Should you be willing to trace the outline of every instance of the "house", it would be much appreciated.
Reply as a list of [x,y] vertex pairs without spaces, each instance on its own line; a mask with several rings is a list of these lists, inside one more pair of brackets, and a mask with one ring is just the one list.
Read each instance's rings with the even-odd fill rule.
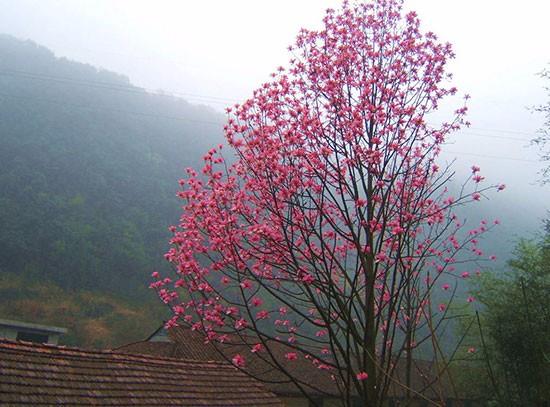
[[0,405],[28,405],[75,406],[86,405],[121,406],[282,406],[281,401],[260,383],[239,371],[230,364],[213,361],[178,359],[157,356],[135,355],[106,351],[93,351],[50,345],[0,339]]
[[[166,330],[163,326],[143,341],[137,342],[118,347],[117,351],[158,356],[228,363],[236,353],[247,355],[248,362],[244,369],[247,373],[263,382],[267,388],[279,397],[286,407],[309,407],[314,406],[333,407],[340,406],[338,387],[330,372],[316,368],[311,361],[304,358],[289,361],[283,356],[292,349],[280,343],[275,343],[269,349],[275,353],[275,357],[284,369],[289,369],[310,396],[312,401],[305,397],[295,383],[270,362],[250,352],[250,347],[242,345],[215,345],[209,342],[205,342],[204,335],[185,326],[179,326]],[[434,365],[430,362],[415,360],[414,363],[417,368],[413,374],[411,388],[422,393],[425,398],[419,397],[405,405],[412,407],[419,407],[441,405],[448,407],[472,407],[477,404],[456,396],[445,379],[439,379],[435,384]],[[402,386],[394,385],[389,388],[387,407],[397,407],[403,404],[406,393]],[[395,377],[397,381],[404,383],[404,364],[400,363],[396,368]]]
[[287,407],[309,407],[310,404],[328,406],[330,401],[336,402],[338,397],[338,390],[334,381],[328,372],[314,368],[310,361],[303,358],[289,362],[283,355],[292,350],[278,343],[274,348],[274,352],[281,354],[276,358],[287,368],[292,369],[294,375],[298,376],[307,392],[314,398],[315,403],[310,403],[297,386],[283,373],[277,367],[271,366],[269,362],[251,353],[249,347],[223,344],[223,353],[211,343],[205,343],[203,334],[183,326],[179,326],[167,330],[161,327],[145,340],[125,345],[116,349],[117,352],[127,352],[137,354],[147,354],[157,356],[212,361],[229,364],[233,356],[238,353],[245,355],[248,360],[246,367],[247,373],[261,380],[267,388],[277,395]]
[[67,329],[58,327],[30,323],[3,319],[0,319],[0,339],[4,339],[19,340],[23,341],[57,345],[61,336],[67,333]]

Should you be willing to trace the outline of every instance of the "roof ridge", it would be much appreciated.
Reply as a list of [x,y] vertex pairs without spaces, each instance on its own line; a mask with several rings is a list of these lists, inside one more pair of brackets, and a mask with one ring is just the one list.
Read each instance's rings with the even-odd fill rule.
[[[120,351],[104,350],[96,350],[86,349],[61,345],[45,344],[39,344],[31,342],[16,340],[16,341],[4,339],[0,339],[0,349],[13,350],[27,352],[34,352],[35,349],[45,349],[67,357],[78,356],[78,353],[86,355],[96,356],[96,360],[106,356],[127,357],[136,361],[144,360],[149,361],[164,361],[179,364],[183,362],[202,365],[222,365],[234,368],[234,366],[227,362],[219,360],[205,360],[189,358],[158,356]],[[76,355],[70,355],[71,352],[76,353]]]

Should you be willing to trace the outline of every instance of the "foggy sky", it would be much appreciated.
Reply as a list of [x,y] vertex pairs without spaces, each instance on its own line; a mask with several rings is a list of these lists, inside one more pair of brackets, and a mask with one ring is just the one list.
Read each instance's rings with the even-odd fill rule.
[[[285,65],[288,58],[286,47],[292,43],[300,27],[318,28],[325,9],[340,4],[335,0],[203,0],[199,1],[167,0],[0,0],[0,31],[24,39],[30,39],[53,50],[57,55],[88,63],[127,75],[134,84],[148,88],[177,92],[191,102],[207,104],[217,109],[244,99],[279,65]],[[550,64],[550,2],[543,0],[506,1],[500,0],[407,0],[405,8],[417,10],[426,30],[434,31],[440,38],[453,44],[458,57],[449,65],[460,91],[472,95],[469,118],[473,126],[456,136],[443,157],[447,159],[457,158],[456,168],[459,175],[465,175],[472,164],[479,164],[490,182],[508,184],[506,193],[492,195],[490,203],[498,217],[498,208],[513,207],[526,223],[536,226],[550,207],[550,187],[536,185],[540,168],[537,149],[528,145],[543,122],[543,117],[530,112],[528,108],[547,101],[543,81],[535,75]]]

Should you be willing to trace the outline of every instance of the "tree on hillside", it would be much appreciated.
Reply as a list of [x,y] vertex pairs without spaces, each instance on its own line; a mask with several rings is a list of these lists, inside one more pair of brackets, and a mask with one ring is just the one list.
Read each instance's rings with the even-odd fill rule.
[[[446,281],[455,276],[458,263],[489,258],[478,247],[478,236],[492,227],[484,222],[469,231],[453,211],[456,206],[480,200],[491,186],[484,187],[478,167],[472,167],[472,175],[452,193],[448,188],[453,174],[449,167],[441,168],[436,160],[448,135],[465,124],[466,107],[460,106],[450,120],[436,126],[427,124],[427,117],[445,97],[456,93],[444,66],[453,55],[450,45],[441,43],[433,33],[421,33],[416,13],[403,14],[401,0],[379,0],[367,3],[344,2],[340,11],[327,10],[322,31],[301,31],[293,47],[289,69],[279,68],[270,82],[261,86],[248,101],[230,109],[225,134],[237,160],[229,166],[217,147],[205,154],[202,175],[190,168],[179,194],[184,203],[180,224],[173,227],[172,247],[165,257],[175,266],[176,278],[157,276],[153,286],[175,314],[167,326],[187,322],[214,343],[235,342],[248,345],[249,351],[233,355],[232,362],[244,370],[253,353],[284,373],[308,396],[308,385],[286,367],[299,358],[305,358],[337,382],[343,404],[381,405],[391,386],[397,386],[410,397],[427,397],[410,383],[417,367],[414,359],[423,345],[432,348],[437,377],[445,376],[447,363],[437,340],[453,293]],[[280,361],[273,345],[283,343],[291,349]],[[448,296],[442,303],[433,304],[433,290]],[[438,395],[437,382],[424,385]],[[406,375],[398,376],[396,366],[405,366]]]
[[522,240],[517,245],[514,258],[509,261],[510,268],[507,274],[485,273],[483,277],[476,281],[475,296],[483,306],[479,313],[479,317],[473,316],[475,323],[470,325],[469,336],[464,348],[476,349],[465,359],[469,378],[462,378],[466,385],[471,387],[473,382],[486,397],[492,394],[492,398],[497,401],[499,406],[540,406],[550,399],[550,302],[550,225],[548,225],[544,237],[537,241]]

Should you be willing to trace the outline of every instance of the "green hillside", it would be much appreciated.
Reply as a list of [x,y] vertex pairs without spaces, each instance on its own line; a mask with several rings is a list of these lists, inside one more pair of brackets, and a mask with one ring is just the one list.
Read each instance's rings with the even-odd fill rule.
[[[57,57],[52,52],[31,42],[23,42],[7,36],[0,36],[0,271],[2,275],[0,305],[1,317],[46,323],[61,322],[49,315],[34,312],[33,307],[47,303],[47,309],[56,309],[56,303],[69,302],[74,318],[92,323],[108,315],[88,315],[82,293],[93,293],[113,309],[128,309],[145,320],[155,314],[158,318],[141,331],[135,326],[132,333],[139,335],[158,323],[159,306],[154,294],[147,289],[150,272],[166,266],[163,257],[167,244],[167,227],[177,220],[179,204],[175,196],[177,181],[187,166],[197,166],[206,150],[222,141],[221,130],[223,116],[206,107],[194,106],[180,99],[165,95],[152,94],[133,86],[123,76]],[[104,338],[93,341],[93,346],[107,346],[120,340],[107,332],[115,325],[111,322],[96,323]],[[82,340],[76,334],[71,337],[76,344],[92,345]]]
[[[163,94],[152,93],[132,85],[126,77],[83,64],[56,57],[50,50],[0,34],[0,317],[66,326],[71,330],[66,342],[83,346],[106,347],[141,338],[152,331],[167,312],[148,287],[151,271],[168,267],[163,257],[169,236],[167,227],[177,221],[181,206],[175,196],[179,180],[186,167],[200,165],[204,152],[223,141],[222,128],[224,117],[210,108],[192,105],[181,99]],[[490,266],[502,269],[518,237],[527,236],[539,227],[535,217],[518,216],[514,197],[503,193],[477,205],[461,209],[458,214],[475,226],[482,218],[503,220],[503,224],[483,240],[485,253],[498,255],[498,263],[463,266],[469,268]],[[462,283],[458,290],[463,295],[468,286]]]

